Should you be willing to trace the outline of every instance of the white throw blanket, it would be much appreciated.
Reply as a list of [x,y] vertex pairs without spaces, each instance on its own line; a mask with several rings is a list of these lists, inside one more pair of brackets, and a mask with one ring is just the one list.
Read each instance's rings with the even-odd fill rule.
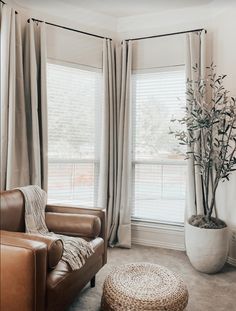
[[58,238],[62,240],[64,248],[62,259],[64,262],[68,263],[72,270],[76,270],[80,268],[84,265],[85,261],[94,251],[91,244],[82,238],[78,238],[55,234],[49,231],[46,225],[45,218],[45,209],[47,201],[47,193],[37,186],[28,186],[26,187],[17,188],[23,193],[25,200],[25,224],[27,233],[38,234]]

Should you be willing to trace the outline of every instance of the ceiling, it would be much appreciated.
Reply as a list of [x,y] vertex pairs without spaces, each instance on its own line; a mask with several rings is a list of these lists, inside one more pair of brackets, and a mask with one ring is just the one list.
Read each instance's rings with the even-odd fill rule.
[[25,7],[42,11],[48,10],[50,13],[52,10],[56,13],[63,8],[65,9],[78,10],[80,9],[85,10],[93,11],[95,13],[106,15],[117,18],[147,14],[157,13],[161,13],[169,10],[184,9],[190,8],[194,9],[196,7],[207,5],[214,5],[212,4],[220,1],[225,3],[229,1],[235,1],[233,0],[165,0],[39,0],[12,0],[19,5]]
[[154,13],[159,13],[168,10],[179,9],[207,4],[212,2],[215,0],[153,0],[58,0],[66,3],[85,9],[91,10],[100,13],[120,18],[123,17],[138,15]]

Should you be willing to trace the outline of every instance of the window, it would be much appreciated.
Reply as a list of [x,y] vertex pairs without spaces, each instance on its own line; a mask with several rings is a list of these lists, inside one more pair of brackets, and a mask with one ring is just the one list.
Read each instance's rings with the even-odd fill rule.
[[102,74],[101,70],[64,63],[55,63],[51,62],[47,64],[48,110],[48,127],[49,141],[48,145],[49,167],[49,174],[48,197],[50,202],[64,202],[92,206],[96,205],[98,184],[99,164],[99,129],[101,104],[102,100]]
[[133,207],[132,218],[171,223],[183,223],[184,217],[186,180],[186,164],[182,154],[184,150],[179,147],[177,142],[173,136],[169,135],[170,121],[173,117],[177,118],[182,116],[184,112],[183,108],[185,100],[185,71],[184,66],[156,69],[134,71],[132,77],[133,142],[132,183],[132,203]]

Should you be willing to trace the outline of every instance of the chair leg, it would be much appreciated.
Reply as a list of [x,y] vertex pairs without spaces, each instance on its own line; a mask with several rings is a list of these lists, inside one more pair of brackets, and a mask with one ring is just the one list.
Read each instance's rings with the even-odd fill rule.
[[94,288],[95,286],[96,281],[95,276],[91,279],[90,284],[91,288]]

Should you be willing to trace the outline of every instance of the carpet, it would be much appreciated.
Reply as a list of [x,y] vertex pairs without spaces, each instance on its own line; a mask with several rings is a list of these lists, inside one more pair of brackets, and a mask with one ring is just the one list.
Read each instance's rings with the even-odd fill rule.
[[96,288],[90,288],[89,284],[84,288],[67,311],[99,311],[102,292],[102,286],[105,278],[112,269],[113,266],[127,263],[138,262],[148,262],[162,265],[180,274],[188,287],[189,295],[189,302],[186,311],[236,311],[236,268],[227,264],[221,272],[213,275],[209,275],[198,272],[192,267],[185,253],[180,251],[169,250],[165,249],[133,245],[131,250],[115,248],[108,250],[108,262],[99,272],[96,277]]

